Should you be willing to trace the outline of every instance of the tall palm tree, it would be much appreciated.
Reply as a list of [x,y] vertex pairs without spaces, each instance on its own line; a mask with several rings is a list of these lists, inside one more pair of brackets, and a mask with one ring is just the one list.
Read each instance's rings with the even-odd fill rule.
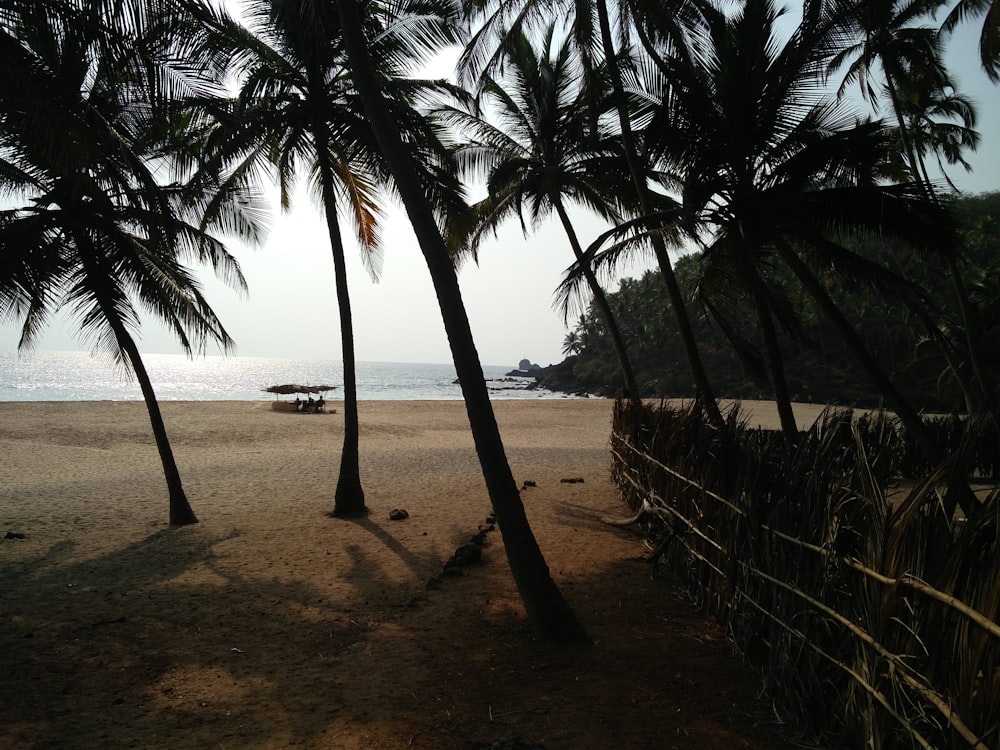
[[979,148],[980,137],[976,127],[977,114],[975,105],[968,97],[956,90],[950,79],[927,81],[917,73],[902,82],[900,89],[901,112],[903,119],[901,128],[905,130],[912,146],[920,180],[932,190],[934,182],[927,169],[928,159],[935,159],[939,171],[951,190],[959,192],[948,176],[945,166],[959,165],[969,172],[972,168],[965,155]]
[[[435,218],[433,205],[425,193],[422,179],[381,90],[370,48],[372,41],[363,19],[374,16],[373,5],[356,0],[336,0],[353,80],[382,152],[392,173],[431,275],[460,383],[484,479],[503,537],[505,549],[512,573],[536,636],[545,640],[580,641],[587,638],[582,626],[554,583],[527,519],[507,458],[491,404],[448,245]],[[413,44],[423,45],[440,40],[431,29],[414,19],[408,26]]]
[[[469,42],[459,64],[466,80],[473,81],[483,71],[488,71],[502,59],[503,37],[533,30],[550,22],[553,12],[563,12],[587,71],[594,71],[598,67],[595,61],[603,56],[603,64],[607,71],[618,121],[624,156],[633,184],[638,214],[647,216],[656,210],[657,197],[650,186],[648,170],[633,130],[624,81],[633,75],[630,42],[636,35],[651,51],[654,39],[669,47],[699,24],[699,2],[677,0],[667,4],[642,0],[623,0],[614,5],[615,28],[607,0],[595,0],[591,3],[562,2],[547,0],[464,0],[466,16],[482,26]],[[696,387],[698,403],[704,408],[711,422],[721,427],[724,422],[699,353],[690,318],[663,237],[651,232],[647,237],[663,279]],[[645,23],[656,21],[654,25],[642,30],[632,25],[633,19]]]
[[948,176],[945,165],[958,165],[971,172],[972,166],[966,159],[966,154],[977,150],[981,137],[976,129],[977,114],[975,106],[969,98],[956,90],[950,80],[927,83],[918,75],[906,79],[901,88],[902,114],[905,128],[913,148],[916,162],[920,171],[920,178],[926,185],[933,186],[933,181],[927,169],[927,161],[932,158],[936,161],[939,171],[951,190],[958,192],[957,188]]
[[871,2],[867,0],[849,0],[842,7],[837,23],[851,42],[840,48],[828,63],[828,73],[844,72],[838,93],[842,97],[851,86],[856,84],[877,115],[882,109],[882,93],[888,98],[889,108],[898,126],[903,156],[911,171],[911,180],[920,180],[922,172],[917,161],[917,148],[908,126],[906,90],[943,90],[950,86],[950,79],[943,61],[941,38],[931,23],[933,14],[940,6],[940,0],[893,0],[889,2]]
[[[857,256],[838,242],[850,233],[899,238],[924,251],[956,252],[957,240],[951,215],[913,182],[896,187],[883,182],[891,154],[891,131],[879,123],[859,123],[853,112],[826,96],[822,76],[833,47],[837,28],[820,3],[805,3],[803,20],[785,43],[776,29],[781,14],[770,0],[748,0],[737,13],[707,12],[706,32],[689,55],[675,56],[660,67],[662,89],[653,96],[645,135],[650,151],[677,180],[680,204],[670,221],[705,245],[706,254],[733,264],[755,302],[766,339],[767,317],[778,312],[766,293],[767,265],[776,262],[785,263],[843,336],[898,415],[930,454],[938,453],[917,414],[887,378],[810,269],[807,259],[879,286],[885,292],[919,303],[923,298],[919,290],[886,269]],[[779,361],[767,344],[774,368]]]
[[[887,95],[897,125],[902,157],[912,179],[933,199],[937,192],[926,168],[926,156],[934,153],[950,162],[965,164],[961,151],[976,148],[979,139],[975,131],[975,108],[969,100],[958,93],[942,59],[942,37],[932,25],[933,15],[940,7],[940,0],[895,0],[891,2],[871,2],[852,0],[841,20],[843,28],[856,39],[835,55],[828,67],[830,71],[845,70],[841,93],[852,81],[860,84],[864,95],[877,110],[880,89]],[[999,407],[992,398],[991,385],[984,380],[983,350],[976,338],[976,329],[961,275],[961,258],[946,252],[944,258],[949,270],[967,336],[965,355],[968,359],[968,369],[953,362],[954,373],[965,381],[962,386],[966,393],[978,393],[980,401],[996,415]],[[944,24],[950,28],[971,7],[960,3]],[[941,341],[943,355],[951,357],[947,342]],[[882,73],[881,85],[877,87],[875,73],[880,68]],[[984,36],[990,23],[996,24],[996,16],[990,22],[988,14],[984,27]],[[930,335],[937,337],[937,326],[931,326]],[[971,370],[971,377],[965,377],[965,369]]]
[[[203,350],[210,339],[226,349],[233,343],[206,301],[185,260],[208,263],[239,287],[245,286],[236,261],[204,227],[205,200],[182,183],[166,181],[172,151],[182,142],[177,122],[197,123],[197,117],[172,118],[178,92],[164,87],[173,80],[187,92],[209,97],[219,92],[217,83],[178,53],[171,35],[187,27],[184,16],[170,12],[154,13],[140,4],[118,7],[67,0],[49,5],[25,3],[0,17],[0,57],[6,72],[0,90],[0,189],[20,205],[0,212],[0,315],[22,321],[21,347],[30,347],[54,310],[66,309],[76,317],[86,340],[135,374],[144,397],[168,486],[170,525],[185,525],[197,521],[185,494],[153,388],[135,340],[142,311],[164,320],[188,354]],[[219,199],[214,215],[217,226],[240,230],[250,239],[261,229],[237,202]]]
[[[584,251],[567,209],[569,203],[581,204],[610,222],[621,221],[619,207],[626,202],[632,184],[623,170],[620,149],[609,133],[593,132],[600,118],[591,105],[598,96],[582,84],[580,72],[576,67],[569,38],[557,44],[554,25],[549,27],[537,52],[525,35],[507,38],[504,78],[498,80],[486,74],[480,78],[475,108],[442,108],[441,115],[470,138],[456,149],[459,162],[472,177],[485,179],[489,195],[475,206],[479,224],[465,252],[475,255],[484,236],[510,217],[518,217],[525,233],[550,211],[556,212],[595,304],[605,322],[617,356],[626,395],[637,398],[636,381],[627,348],[598,279],[584,257]],[[484,113],[489,113],[499,124],[491,124]]]
[[376,194],[376,169],[358,131],[365,123],[351,100],[351,85],[343,66],[338,20],[332,8],[305,0],[255,1],[242,9],[249,28],[230,26],[226,31],[241,86],[230,116],[220,118],[224,125],[216,130],[209,144],[210,169],[229,169],[224,179],[231,182],[254,178],[262,168],[276,172],[282,209],[289,209],[294,185],[303,172],[324,214],[330,243],[339,316],[344,378],[344,427],[339,474],[335,494],[333,515],[349,515],[367,512],[360,474],[356,363],[344,241],[338,207],[343,204],[354,223],[363,259],[372,278],[377,280],[381,265]]
[[[332,515],[341,516],[366,513],[359,461],[360,424],[358,415],[356,361],[343,232],[338,207],[343,207],[354,225],[362,257],[373,280],[378,280],[383,254],[379,237],[379,192],[390,183],[354,88],[344,51],[339,19],[332,5],[304,0],[255,0],[243,7],[249,28],[229,27],[228,43],[242,86],[231,113],[221,118],[226,125],[218,129],[208,151],[228,166],[227,182],[254,178],[262,168],[276,172],[282,206],[288,209],[296,180],[304,173],[317,202],[324,211],[330,241],[339,314],[344,375],[344,402],[345,422],[339,474]],[[413,111],[415,101],[435,87],[434,83],[403,79],[406,56],[402,54],[399,34],[388,29],[377,41],[378,75],[400,121],[407,123],[407,138],[424,157],[425,171],[447,153],[428,123]],[[442,198],[448,186],[433,185],[440,203],[453,206],[462,202],[456,197]],[[449,185],[457,193],[457,182]]]

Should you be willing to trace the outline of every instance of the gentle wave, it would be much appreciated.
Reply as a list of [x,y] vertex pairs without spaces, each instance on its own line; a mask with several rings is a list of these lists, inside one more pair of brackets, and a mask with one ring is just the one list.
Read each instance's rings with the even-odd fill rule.
[[[263,390],[269,386],[287,383],[336,385],[338,389],[326,394],[329,401],[342,399],[343,367],[340,361],[304,360],[210,355],[192,359],[182,355],[149,354],[143,358],[158,399],[163,401],[256,400],[276,398]],[[23,354],[0,352],[0,401],[69,401],[140,400],[142,395],[135,379],[105,359],[82,352],[38,352]],[[357,366],[358,398],[366,400],[454,400],[462,397],[453,365],[359,362]],[[564,396],[543,390],[527,390],[530,379],[504,377],[515,366],[483,366],[492,398],[551,398]]]

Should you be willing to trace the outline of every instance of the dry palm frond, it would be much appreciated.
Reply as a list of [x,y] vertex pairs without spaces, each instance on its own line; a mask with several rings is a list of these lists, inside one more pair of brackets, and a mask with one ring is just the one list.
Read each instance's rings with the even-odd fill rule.
[[948,494],[983,464],[983,446],[995,444],[995,429],[976,420],[939,420],[939,438],[951,445],[950,460],[941,467],[927,467],[901,499],[890,503],[889,491],[912,464],[909,444],[895,419],[879,414],[857,417],[849,411],[827,410],[794,447],[762,430],[749,430],[735,407],[724,429],[712,429],[693,407],[616,404],[612,445],[612,474],[626,503],[641,517],[650,539],[659,538],[654,559],[663,553],[681,573],[697,602],[727,621],[736,645],[757,665],[783,716],[835,746],[879,750],[901,747],[996,747],[1000,730],[1000,490],[975,505],[967,519],[952,518]]

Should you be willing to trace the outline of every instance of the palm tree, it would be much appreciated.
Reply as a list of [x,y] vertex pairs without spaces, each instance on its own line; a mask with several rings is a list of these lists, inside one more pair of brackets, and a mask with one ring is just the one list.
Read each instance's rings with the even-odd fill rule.
[[[846,69],[841,92],[852,82],[859,83],[865,96],[878,109],[877,89],[873,82],[873,70],[881,67],[883,88],[888,97],[897,124],[902,156],[911,176],[930,198],[936,198],[936,190],[926,168],[926,158],[931,153],[968,167],[962,156],[962,150],[976,148],[979,139],[975,131],[975,108],[969,100],[958,93],[942,61],[942,37],[929,22],[940,6],[939,0],[897,0],[889,3],[854,0],[843,20],[845,28],[856,35],[857,41],[841,50],[830,63],[829,71]],[[953,361],[952,367],[967,394],[978,392],[980,401],[996,415],[999,409],[992,397],[991,385],[984,379],[983,350],[976,338],[976,329],[961,275],[960,257],[946,252],[944,258],[949,270],[968,339],[964,348],[968,369]],[[966,14],[983,8],[959,3],[944,25],[950,29]],[[991,22],[996,36],[996,20],[988,14],[984,26],[984,41]],[[941,341],[943,355],[952,358],[947,341]],[[930,336],[938,338],[938,327],[931,325]],[[984,58],[984,67],[988,73],[992,70]],[[965,377],[966,368],[972,377]]]
[[994,83],[1000,83],[1000,5],[997,0],[960,0],[949,13],[942,26],[942,33],[949,34],[962,22],[979,15],[983,15],[983,25],[980,37],[980,59],[983,70]]
[[276,171],[282,208],[288,210],[296,180],[304,171],[318,203],[324,210],[333,261],[335,286],[339,313],[344,376],[344,431],[333,515],[366,513],[359,461],[359,427],[353,323],[348,286],[345,251],[338,206],[343,203],[357,228],[357,238],[370,275],[377,280],[381,264],[376,196],[377,170],[358,130],[365,124],[353,101],[350,79],[345,76],[337,16],[329,6],[298,0],[256,1],[243,8],[249,27],[229,26],[224,44],[229,44],[242,85],[230,116],[219,117],[224,126],[217,129],[209,146],[211,170],[229,170],[224,179],[230,182],[254,178],[262,168]]
[[[942,48],[938,31],[930,25],[929,20],[940,4],[939,0],[893,0],[889,2],[871,2],[867,0],[849,0],[837,22],[855,41],[844,46],[832,57],[827,68],[829,73],[844,71],[838,95],[843,95],[852,84],[858,84],[863,96],[878,115],[882,91],[888,97],[891,110],[898,125],[903,154],[912,172],[911,180],[919,180],[922,174],[916,160],[916,149],[907,126],[903,89],[912,81],[920,80],[922,86],[940,90],[948,86],[949,78],[942,59]],[[876,76],[876,70],[883,72],[880,80]]]
[[[475,206],[479,224],[465,251],[474,256],[483,237],[509,217],[518,216],[525,233],[550,211],[556,212],[595,304],[605,322],[617,356],[626,394],[632,398],[638,395],[629,353],[598,279],[584,257],[584,251],[567,210],[567,202],[580,203],[610,222],[620,221],[619,206],[625,202],[631,185],[627,174],[623,174],[620,150],[609,134],[592,131],[598,120],[591,106],[597,95],[581,84],[581,76],[574,66],[570,39],[556,45],[554,25],[549,27],[541,43],[541,52],[535,50],[526,35],[507,37],[506,76],[500,82],[487,74],[480,78],[475,108],[450,107],[439,110],[444,119],[471,137],[456,150],[460,165],[475,178],[485,179],[490,195]],[[491,112],[500,125],[489,124],[483,112]]]
[[[424,191],[423,181],[383,95],[370,50],[371,40],[363,19],[376,16],[371,5],[364,6],[357,0],[336,0],[353,80],[382,152],[392,173],[431,275],[462,390],[483,475],[503,537],[507,559],[536,636],[545,640],[577,641],[586,640],[586,633],[553,581],[529,524],[505,452],[489,397],[448,245],[436,221],[433,205]],[[423,46],[441,41],[434,28],[415,19],[405,19],[412,43]]]
[[[920,305],[925,298],[913,285],[845,248],[838,239],[851,234],[897,237],[926,252],[957,252],[953,217],[913,182],[895,187],[883,182],[891,153],[891,131],[878,123],[858,123],[852,112],[825,96],[822,74],[827,64],[836,28],[819,3],[806,3],[803,21],[783,45],[775,29],[780,15],[770,0],[748,0],[737,13],[708,12],[706,31],[691,54],[668,59],[658,71],[665,76],[653,100],[645,135],[650,151],[677,180],[680,203],[670,221],[704,244],[706,255],[730,264],[755,302],[766,342],[768,317],[778,312],[766,289],[768,263],[784,263],[836,327],[904,423],[931,456],[938,454],[917,414],[887,378],[810,269],[806,259],[875,285],[884,292]],[[774,369],[780,365],[773,343],[765,343]]]
[[[282,207],[288,209],[295,180],[304,172],[317,203],[323,207],[332,254],[340,323],[344,378],[345,423],[339,475],[332,515],[341,516],[366,513],[359,461],[360,426],[358,416],[355,351],[343,232],[337,206],[343,206],[356,228],[356,237],[371,278],[377,281],[383,254],[379,238],[379,191],[388,184],[387,174],[356,94],[344,53],[338,17],[333,6],[304,0],[255,0],[243,9],[250,29],[231,27],[225,30],[242,85],[232,112],[219,118],[227,125],[219,129],[208,149],[215,154],[212,169],[220,169],[219,162],[227,164],[226,182],[252,179],[262,168],[276,171]],[[401,53],[398,33],[384,33],[377,40],[378,75],[400,121],[407,123],[407,138],[424,157],[423,169],[428,170],[447,153],[428,123],[413,112],[414,102],[439,84],[402,79],[403,65],[410,61]],[[431,187],[442,206],[462,205],[455,182]]]
[[[96,4],[67,1],[57,5],[24,4],[0,17],[0,58],[7,73],[0,85],[0,189],[21,204],[0,213],[0,314],[22,322],[21,348],[30,348],[52,312],[65,308],[75,316],[87,341],[135,374],[144,397],[168,486],[170,525],[197,523],[184,491],[153,388],[134,338],[142,310],[161,319],[174,332],[186,352],[203,351],[209,339],[226,349],[233,343],[206,301],[184,259],[207,262],[238,286],[245,286],[237,263],[203,225],[206,204],[181,182],[163,183],[173,150],[185,140],[177,129],[179,122],[197,123],[198,117],[170,118],[177,92],[162,87],[172,79],[190,93],[208,97],[219,91],[214,81],[178,56],[170,40],[185,18],[168,12],[146,16],[148,9],[135,4],[112,14]],[[259,230],[249,214],[220,192],[213,217],[219,226],[242,230],[249,239]]]
[[950,80],[926,82],[921,76],[915,74],[901,84],[901,112],[903,119],[901,130],[905,129],[914,152],[915,161],[920,171],[919,178],[932,189],[933,181],[926,167],[927,159],[934,157],[939,171],[953,192],[959,191],[948,176],[944,165],[958,165],[969,171],[973,168],[965,157],[966,153],[977,150],[980,140],[979,133],[975,130],[977,118],[975,106],[969,98],[957,91]]
[[585,316],[581,315],[578,321],[576,328],[569,330],[563,340],[562,351],[564,357],[575,356],[580,354],[584,347],[584,339],[581,330],[585,322]]
[[[654,40],[670,47],[699,24],[699,3],[679,0],[668,5],[631,0],[615,3],[617,26],[613,29],[607,0],[594,0],[593,4],[544,0],[465,0],[466,16],[483,24],[467,45],[459,64],[467,80],[472,81],[483,71],[488,71],[502,59],[503,37],[532,31],[540,22],[547,25],[556,9],[566,12],[570,29],[587,71],[594,71],[597,67],[595,50],[601,50],[617,113],[624,158],[632,180],[638,214],[651,215],[657,208],[657,198],[649,183],[649,174],[633,130],[625,88],[625,79],[634,75],[629,41],[637,35],[645,49],[653,53]],[[665,285],[697,391],[697,399],[713,424],[722,427],[724,422],[701,359],[686,305],[663,239],[658,233],[650,233],[645,239],[650,243]],[[642,29],[640,23],[656,24]],[[632,20],[641,22],[633,28]]]

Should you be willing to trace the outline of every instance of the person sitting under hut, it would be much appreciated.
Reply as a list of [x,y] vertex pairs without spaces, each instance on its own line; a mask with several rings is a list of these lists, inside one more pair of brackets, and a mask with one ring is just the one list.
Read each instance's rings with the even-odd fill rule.
[[325,403],[325,399],[321,395],[316,402],[315,407],[315,412],[319,413],[324,411]]

